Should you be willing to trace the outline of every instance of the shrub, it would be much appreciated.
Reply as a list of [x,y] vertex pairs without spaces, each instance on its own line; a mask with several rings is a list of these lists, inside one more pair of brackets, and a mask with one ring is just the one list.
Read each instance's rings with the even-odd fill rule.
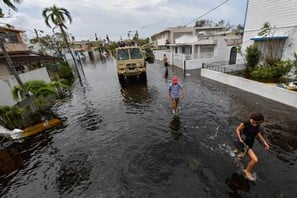
[[10,107],[8,106],[0,106],[0,125],[1,125],[9,129],[20,128],[22,128],[23,125],[22,120],[22,116],[24,115],[24,111],[22,109],[15,106]]
[[61,63],[60,72],[60,77],[67,80],[68,83],[66,84],[70,85],[72,84],[74,80],[74,76],[72,70],[70,66],[67,62],[63,62]]
[[254,68],[259,62],[260,58],[260,51],[258,49],[258,45],[255,44],[253,45],[248,46],[246,50],[246,54],[247,66],[250,67]]
[[285,61],[279,59],[275,59],[269,58],[270,59],[266,59],[265,62],[256,68],[250,73],[252,77],[252,78],[259,79],[280,79],[290,71],[292,67],[292,63],[289,60]]

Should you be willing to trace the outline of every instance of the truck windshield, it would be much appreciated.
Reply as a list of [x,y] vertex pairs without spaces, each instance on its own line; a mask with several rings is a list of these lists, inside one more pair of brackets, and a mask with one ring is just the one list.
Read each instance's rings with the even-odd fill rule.
[[139,59],[143,58],[142,54],[140,50],[140,48],[134,48],[130,49],[131,60],[132,59]]
[[119,49],[117,52],[117,60],[128,60],[129,58],[129,54],[127,49]]

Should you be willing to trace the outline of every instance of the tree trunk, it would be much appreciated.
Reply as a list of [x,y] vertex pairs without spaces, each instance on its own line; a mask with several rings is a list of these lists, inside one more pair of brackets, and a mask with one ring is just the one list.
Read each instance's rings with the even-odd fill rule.
[[70,53],[73,59],[75,68],[76,71],[80,81],[81,83],[81,78],[78,68],[75,57],[74,56],[71,50],[68,40],[66,36],[66,34],[62,26],[60,26],[60,28],[63,38]]

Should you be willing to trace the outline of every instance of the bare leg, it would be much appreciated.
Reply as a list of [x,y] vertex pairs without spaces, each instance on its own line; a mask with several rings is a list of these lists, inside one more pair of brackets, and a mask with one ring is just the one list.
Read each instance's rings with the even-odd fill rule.
[[177,106],[176,101],[175,99],[172,101],[173,109],[176,111]]
[[248,157],[249,155],[250,160],[245,170],[244,171],[244,172],[249,180],[254,180],[254,178],[251,172],[252,168],[255,166],[258,161],[258,159],[256,155],[252,149],[249,149],[247,152]]

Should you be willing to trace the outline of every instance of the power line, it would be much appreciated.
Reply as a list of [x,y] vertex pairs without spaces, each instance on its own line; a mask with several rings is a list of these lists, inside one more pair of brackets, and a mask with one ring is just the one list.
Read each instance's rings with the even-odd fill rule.
[[225,0],[225,1],[221,3],[215,7],[203,14],[197,18],[193,20],[185,25],[186,26],[190,24],[195,21],[196,21],[202,17],[208,14],[214,10],[218,8],[228,2],[230,0]]

